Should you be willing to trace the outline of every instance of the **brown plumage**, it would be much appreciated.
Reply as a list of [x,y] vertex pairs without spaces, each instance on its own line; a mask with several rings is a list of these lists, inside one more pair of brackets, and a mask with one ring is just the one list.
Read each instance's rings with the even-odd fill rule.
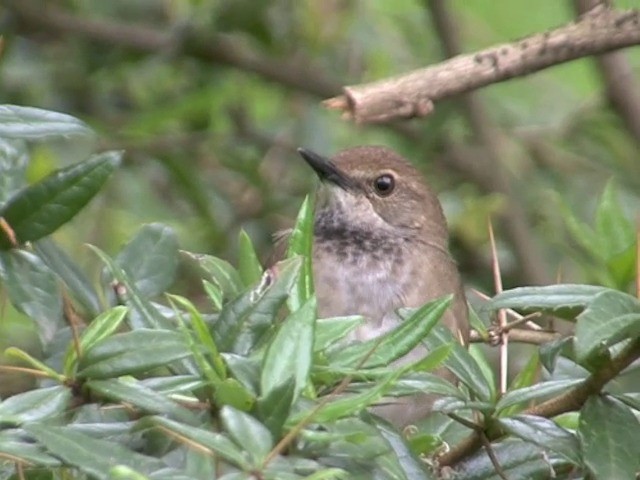
[[[365,317],[365,323],[356,330],[348,340],[364,340],[375,337],[395,327],[399,321],[396,310],[402,307],[418,307],[432,299],[454,293],[454,303],[441,319],[464,344],[467,340],[469,328],[466,302],[458,270],[448,251],[448,235],[446,222],[439,200],[420,174],[409,162],[388,148],[375,146],[364,146],[344,150],[329,160],[309,151],[300,149],[300,153],[321,178],[315,215],[313,262],[315,287],[318,301],[318,313],[321,318],[357,314]],[[375,408],[375,412],[400,427],[417,422],[430,411],[433,398],[426,394],[407,398],[388,399],[389,403]],[[398,362],[405,363],[417,360],[426,353],[420,346]],[[440,375],[449,375],[441,370]]]

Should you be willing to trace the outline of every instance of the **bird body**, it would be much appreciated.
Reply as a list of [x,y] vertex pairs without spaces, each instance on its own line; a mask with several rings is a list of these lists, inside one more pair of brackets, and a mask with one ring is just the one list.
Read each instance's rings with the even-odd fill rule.
[[[448,235],[445,217],[437,197],[414,167],[398,154],[385,147],[355,147],[341,152],[329,160],[305,149],[299,151],[323,181],[317,199],[314,229],[313,270],[319,318],[361,314],[365,321],[346,340],[368,340],[395,328],[401,320],[395,311],[402,307],[419,307],[431,300],[450,294],[454,295],[453,305],[441,319],[463,343],[468,337],[468,314],[459,272],[448,251]],[[395,399],[373,410],[399,427],[416,422],[431,410],[432,396],[420,395],[415,397]],[[421,345],[401,359],[399,363],[415,361],[427,353]]]

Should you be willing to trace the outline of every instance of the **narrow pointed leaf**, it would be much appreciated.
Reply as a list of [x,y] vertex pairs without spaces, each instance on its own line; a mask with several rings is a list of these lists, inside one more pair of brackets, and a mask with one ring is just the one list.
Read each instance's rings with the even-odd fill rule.
[[294,398],[298,396],[307,383],[311,366],[315,322],[316,318],[316,299],[313,295],[299,309],[288,316],[280,326],[276,335],[270,344],[265,355],[261,378],[261,391],[263,396],[269,396],[274,389],[293,378],[295,383]]
[[322,319],[318,319],[316,323],[314,345],[314,352],[321,351],[334,345],[345,337],[349,333],[364,323],[364,317],[360,316],[347,316],[343,317],[337,317]]
[[24,423],[35,422],[55,417],[64,413],[69,406],[72,396],[70,389],[62,386],[56,386],[54,387],[42,388],[18,394],[8,398],[0,403],[0,425],[7,425],[18,426]]
[[252,456],[256,465],[260,464],[273,447],[273,439],[268,429],[251,415],[228,406],[224,406],[220,412],[220,418],[225,429],[236,442],[239,445]]
[[451,303],[451,295],[428,303],[414,311],[395,328],[382,336],[363,342],[356,343],[336,350],[328,355],[330,364],[337,366],[356,366],[368,355],[363,367],[370,368],[386,365],[405,355],[418,345],[437,323]]
[[[107,152],[92,157],[85,161],[57,171],[38,182],[29,186],[15,194],[0,210],[0,214],[12,229],[19,243],[37,240],[52,233],[76,215],[98,192],[119,164],[122,152]],[[0,230],[0,248],[9,249],[12,245],[4,230]]]
[[301,206],[294,226],[289,237],[289,241],[287,253],[287,259],[296,256],[302,256],[304,259],[299,279],[296,288],[289,299],[288,304],[291,311],[295,311],[301,307],[311,296],[314,290],[312,268],[312,250],[314,218],[314,212],[313,203],[309,196],[307,196]]
[[531,386],[509,391],[501,397],[496,406],[496,410],[500,411],[519,404],[524,404],[536,400],[542,400],[561,393],[571,388],[576,386],[584,381],[583,379],[568,379],[564,380],[549,381],[536,384]]
[[252,286],[258,282],[262,276],[263,270],[262,266],[259,260],[251,240],[247,233],[243,230],[241,230],[239,235],[238,250],[239,248],[238,259],[238,269],[240,277],[246,287]]
[[196,261],[203,270],[207,273],[214,284],[218,286],[223,294],[224,299],[228,300],[235,298],[243,291],[244,287],[238,271],[228,262],[219,258],[210,255],[198,254],[182,251],[183,254]]

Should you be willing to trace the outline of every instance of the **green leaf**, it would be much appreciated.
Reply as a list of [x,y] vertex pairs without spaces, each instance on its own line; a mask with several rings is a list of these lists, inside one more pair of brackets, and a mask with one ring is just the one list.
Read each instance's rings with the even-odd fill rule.
[[20,140],[9,140],[0,137],[0,206],[25,184],[25,173],[30,160],[25,142]]
[[100,379],[110,378],[149,371],[154,368],[165,366],[176,360],[188,357],[191,353],[184,337],[181,333],[174,331],[139,329],[132,331],[110,336],[86,351],[79,363],[78,376],[83,378]]
[[117,282],[117,289],[119,294],[120,300],[126,303],[130,308],[130,313],[128,318],[128,322],[132,329],[143,328],[157,328],[170,329],[175,328],[175,325],[161,314],[156,307],[139,293],[134,283],[123,269],[119,268],[109,256],[98,248],[92,245],[87,246],[96,253],[106,266]]
[[184,438],[215,452],[230,462],[245,470],[251,468],[246,458],[244,451],[249,450],[247,446],[242,445],[242,449],[235,445],[226,435],[212,431],[211,426],[207,425],[207,429],[189,426],[163,417],[154,416],[146,418],[139,422],[141,428],[149,424],[153,426],[161,427],[165,432]]
[[561,380],[542,382],[531,386],[509,391],[504,394],[497,403],[496,408],[498,412],[513,406],[530,402],[534,400],[545,399],[549,397],[554,396],[582,383],[584,379],[568,379]]
[[243,283],[239,273],[231,264],[224,260],[210,255],[198,254],[182,251],[186,256],[196,261],[199,265],[210,277],[213,283],[221,289],[224,299],[235,299],[244,289]]
[[383,365],[387,365],[405,355],[418,345],[423,338],[427,335],[440,319],[451,303],[452,296],[450,295],[428,303],[412,312],[409,317],[398,322],[398,326],[385,334],[367,341],[338,348],[328,354],[329,363],[333,366],[350,366],[354,367],[368,356],[362,368],[373,368]]
[[288,380],[272,389],[269,394],[258,399],[256,406],[257,413],[260,419],[269,430],[274,438],[280,438],[282,432],[282,428],[290,412],[290,409],[293,402],[295,390],[295,380],[292,375]]
[[58,427],[33,423],[22,427],[52,454],[62,459],[66,464],[71,465],[86,473],[99,479],[109,479],[109,472],[112,467],[123,465],[147,474],[158,470],[164,466],[161,460],[139,454],[124,446],[110,441],[96,439],[67,427]]
[[63,306],[58,284],[54,275],[38,256],[22,250],[14,250],[7,252],[0,251],[0,277],[3,281],[10,300],[16,309],[28,316],[35,321],[38,327],[38,334],[43,345],[46,346],[63,323]]
[[116,402],[124,402],[137,407],[147,412],[167,415],[181,422],[194,424],[198,422],[198,418],[190,411],[149,388],[139,383],[134,380],[126,382],[122,380],[109,379],[111,380],[90,380],[85,385],[92,393],[97,394],[103,397]]
[[288,304],[291,311],[297,311],[313,294],[314,290],[313,281],[312,258],[313,231],[314,225],[314,209],[312,200],[307,196],[301,206],[294,226],[290,233],[287,254],[287,258],[291,258],[295,256],[300,256],[304,258],[301,272],[296,288],[290,297]]
[[[12,229],[19,243],[37,240],[52,233],[72,218],[95,196],[118,165],[122,156],[122,152],[108,152],[93,156],[87,160],[57,171],[38,182],[27,187],[15,194],[0,210],[0,214]],[[0,248],[5,249],[11,248],[12,244],[3,229],[0,233]]]
[[581,411],[578,433],[582,446],[584,462],[594,478],[603,479],[633,479],[640,468],[640,424],[634,414],[624,405],[608,397],[592,396],[587,401]]
[[294,400],[307,385],[311,367],[314,336],[314,329],[316,317],[316,301],[315,296],[311,296],[298,310],[290,314],[280,326],[275,336],[269,345],[265,354],[261,378],[261,390],[262,396],[269,396],[273,390],[285,383],[291,378],[295,380]]
[[261,278],[263,273],[263,269],[250,238],[244,230],[241,230],[239,235],[238,250],[239,248],[238,259],[238,269],[240,277],[245,286],[251,286],[257,283]]
[[347,316],[343,317],[335,317],[323,319],[319,319],[316,321],[314,345],[314,352],[322,351],[333,346],[340,341],[349,333],[364,323],[364,317],[360,316]]
[[224,406],[220,412],[220,419],[225,429],[231,436],[254,460],[254,465],[260,465],[264,459],[269,453],[274,446],[272,437],[268,429],[251,415],[228,406]]
[[[513,391],[519,389],[529,387],[535,384],[540,374],[540,357],[538,351],[534,349],[526,365],[518,373],[509,386],[509,391]],[[502,412],[502,416],[510,416],[524,408],[524,405],[514,405]]]
[[[117,329],[125,317],[127,312],[127,308],[123,306],[118,306],[104,312],[92,321],[86,329],[84,330],[80,339],[80,346],[81,352],[83,352],[110,335]],[[71,344],[68,348],[64,360],[64,372],[67,377],[72,377],[77,364],[78,356],[75,345]]]
[[237,380],[234,378],[228,378],[214,386],[214,400],[217,406],[221,406],[228,405],[238,410],[245,411],[251,410],[255,403],[255,397],[252,392]]
[[[18,430],[4,430],[0,432],[0,457],[7,458],[18,459],[31,464],[46,468],[59,467],[61,464],[60,460],[46,453],[43,447],[34,443],[31,439],[25,439],[24,431]],[[30,474],[27,478],[31,478]]]
[[49,378],[59,382],[64,382],[66,378],[39,360],[35,358],[28,353],[16,347],[9,347],[4,351],[4,355],[9,358],[17,359],[44,373]]
[[[411,372],[397,380],[386,395],[393,396],[409,395],[419,393],[429,392],[430,394],[456,397],[460,399],[464,399],[463,393],[454,385],[448,381],[434,374],[426,372]],[[351,386],[358,388],[357,384]]]
[[0,105],[0,136],[5,137],[32,140],[39,140],[54,137],[66,137],[80,135],[87,136],[95,133],[82,121],[72,116],[44,109],[12,105]]
[[178,264],[178,241],[174,230],[162,224],[149,224],[143,226],[132,240],[128,242],[115,258],[115,264],[127,273],[128,277],[134,284],[139,295],[149,298],[162,294],[170,287],[174,280]]
[[588,361],[591,356],[599,352],[602,347],[607,347],[626,339],[640,334],[640,302],[632,296],[613,290],[606,290],[596,296],[585,311],[578,316],[575,336],[574,347],[578,363],[582,364]]
[[578,440],[575,435],[559,426],[551,420],[546,418],[530,415],[518,415],[508,418],[503,418],[496,420],[507,432],[523,440],[534,444],[544,449],[553,451],[564,457],[572,463],[578,466],[582,466],[582,462]]
[[96,316],[101,312],[102,308],[97,294],[91,282],[80,268],[77,263],[73,260],[49,238],[44,238],[37,241],[33,244],[35,251],[40,258],[49,268],[52,272],[56,274],[69,290],[71,294],[91,316]]
[[540,361],[544,367],[551,373],[554,371],[558,358],[561,354],[565,356],[573,355],[573,336],[563,337],[541,345],[539,349],[539,355]]
[[54,418],[64,413],[70,405],[71,396],[71,392],[68,388],[61,386],[53,386],[55,387],[40,388],[15,395],[6,399],[0,403],[0,425],[4,425],[19,426],[24,423],[29,423]]
[[482,370],[475,360],[467,350],[459,344],[450,331],[442,325],[437,325],[430,333],[424,341],[430,351],[434,350],[444,345],[452,345],[452,349],[444,364],[457,378],[474,392],[480,400],[491,400],[493,388],[488,383]]
[[599,239],[603,242],[604,250],[604,255],[609,258],[626,250],[631,246],[635,244],[636,236],[635,228],[632,222],[628,220],[624,213],[621,205],[618,199],[618,194],[614,182],[611,180],[607,182],[596,211],[595,226]]
[[214,327],[213,332],[216,343],[222,352],[231,352],[245,355],[255,347],[272,327],[278,311],[284,303],[289,293],[297,281],[302,262],[300,256],[276,264],[271,268],[272,274],[275,278],[265,287],[260,286],[242,295],[224,306]]
[[604,287],[570,284],[558,284],[539,287],[522,287],[504,291],[493,298],[488,305],[491,310],[496,310],[504,308],[521,309],[527,311],[533,311],[544,310],[571,319],[580,311],[587,307],[596,295],[606,290]]

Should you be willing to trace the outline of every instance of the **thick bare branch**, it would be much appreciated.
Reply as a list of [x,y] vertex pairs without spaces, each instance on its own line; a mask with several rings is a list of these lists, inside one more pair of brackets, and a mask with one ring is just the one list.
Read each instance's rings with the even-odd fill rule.
[[345,115],[359,123],[387,122],[391,120],[427,115],[432,111],[434,102],[508,79],[529,74],[564,62],[591,55],[600,54],[640,43],[640,10],[628,10],[622,11],[599,7],[588,12],[576,22],[542,34],[536,34],[516,42],[495,46],[472,54],[460,55],[444,62],[399,76],[367,84],[343,87],[344,94],[324,101],[327,107],[343,111]]

